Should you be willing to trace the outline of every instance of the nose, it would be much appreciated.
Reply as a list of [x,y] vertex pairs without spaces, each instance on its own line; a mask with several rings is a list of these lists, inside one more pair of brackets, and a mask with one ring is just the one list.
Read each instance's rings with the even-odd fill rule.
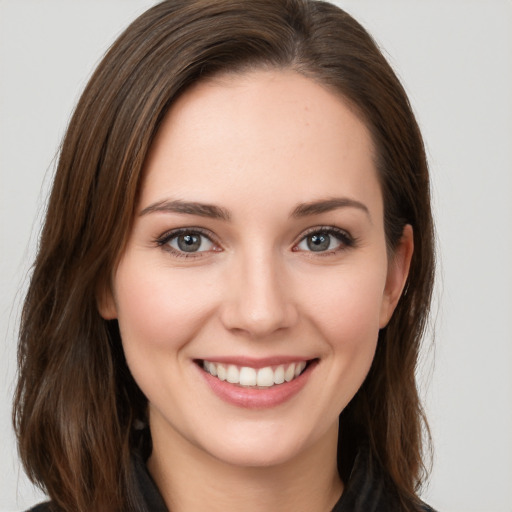
[[241,259],[231,269],[229,277],[226,281],[228,288],[221,315],[221,319],[225,327],[232,332],[242,333],[253,338],[263,338],[276,332],[293,327],[298,319],[297,308],[293,301],[290,287],[283,267],[271,253],[266,255],[251,255]]

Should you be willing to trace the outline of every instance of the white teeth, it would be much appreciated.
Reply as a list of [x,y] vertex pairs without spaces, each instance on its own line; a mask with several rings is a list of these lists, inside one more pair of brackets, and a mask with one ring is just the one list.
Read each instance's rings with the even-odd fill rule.
[[257,375],[257,385],[264,387],[269,387],[274,385],[274,373],[271,367],[265,367],[258,370]]
[[[227,372],[225,367],[222,365],[216,365],[217,375],[217,376],[221,381],[225,381]],[[211,363],[211,364],[215,366],[214,363]],[[213,374],[211,371],[210,373],[213,375]]]
[[285,380],[285,374],[284,367],[285,366],[281,365],[275,369],[274,374],[274,383],[277,384],[282,384]]
[[238,367],[235,365],[226,365],[203,360],[203,369],[207,372],[223,381],[248,387],[269,387],[291,381],[302,373],[306,366],[305,361],[272,367],[269,366],[258,369],[250,367]]
[[229,365],[227,370],[227,374],[226,378],[227,382],[232,383],[239,383],[240,381],[240,373],[237,367],[233,365]]
[[294,378],[295,374],[295,364],[290,364],[285,371],[285,378],[286,382],[290,382]]
[[306,365],[306,362],[302,361],[302,362],[296,364],[294,375],[296,377],[300,375],[304,369]]
[[217,376],[217,368],[215,364],[207,361],[203,361],[203,368],[209,373],[214,376]]
[[257,373],[255,369],[248,367],[242,367],[240,370],[240,376],[239,381],[240,385],[245,386],[255,386],[257,383]]

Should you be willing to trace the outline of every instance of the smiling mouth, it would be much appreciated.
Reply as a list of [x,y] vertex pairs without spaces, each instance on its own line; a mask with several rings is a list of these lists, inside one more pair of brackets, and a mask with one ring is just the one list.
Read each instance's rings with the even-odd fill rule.
[[245,388],[266,389],[285,383],[292,381],[303,373],[311,361],[301,361],[278,365],[255,368],[230,364],[217,363],[205,360],[197,361],[201,368],[206,372],[220,380]]

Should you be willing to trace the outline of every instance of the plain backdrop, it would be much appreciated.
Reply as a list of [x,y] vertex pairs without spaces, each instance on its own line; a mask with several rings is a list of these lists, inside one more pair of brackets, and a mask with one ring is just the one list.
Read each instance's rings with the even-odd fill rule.
[[[341,0],[336,3],[355,16],[373,34],[404,83],[424,134],[430,160],[438,241],[439,268],[431,330],[425,344],[430,345],[435,334],[435,350],[425,350],[420,379],[433,434],[435,457],[430,486],[423,493],[424,498],[441,512],[512,512],[512,333],[512,27],[512,2],[508,0]],[[0,511],[23,510],[42,498],[29,484],[19,464],[10,419],[16,355],[16,332],[21,302],[35,248],[58,147],[75,102],[90,73],[112,41],[133,18],[155,2],[148,0],[0,0],[0,437]]]

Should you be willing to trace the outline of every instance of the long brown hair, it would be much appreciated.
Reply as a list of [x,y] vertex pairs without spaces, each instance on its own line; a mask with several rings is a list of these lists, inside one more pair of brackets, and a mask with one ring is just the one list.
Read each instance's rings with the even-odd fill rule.
[[415,510],[415,498],[422,475],[422,433],[426,428],[414,378],[420,343],[429,310],[434,270],[433,231],[430,204],[428,170],[421,135],[403,88],[369,34],[344,11],[326,2],[301,0],[167,0],[148,10],[118,38],[97,68],[78,103],[64,139],[34,268],[22,315],[19,345],[19,376],[13,415],[21,456],[29,477],[43,488],[60,508],[67,511],[142,510],[132,484],[130,456],[134,444],[133,423],[145,417],[147,403],[126,366],[116,321],[104,321],[97,311],[97,294],[110,277],[129,232],[147,152],[163,118],[173,101],[191,84],[218,73],[233,73],[255,68],[292,69],[336,91],[354,107],[371,132],[376,150],[376,162],[385,205],[385,229],[390,252],[398,242],[406,222],[413,226],[415,250],[405,291],[388,326],[380,331],[377,352],[367,380],[340,417],[339,470],[343,480],[348,477],[355,453],[365,443],[375,464],[380,465],[407,510]]

